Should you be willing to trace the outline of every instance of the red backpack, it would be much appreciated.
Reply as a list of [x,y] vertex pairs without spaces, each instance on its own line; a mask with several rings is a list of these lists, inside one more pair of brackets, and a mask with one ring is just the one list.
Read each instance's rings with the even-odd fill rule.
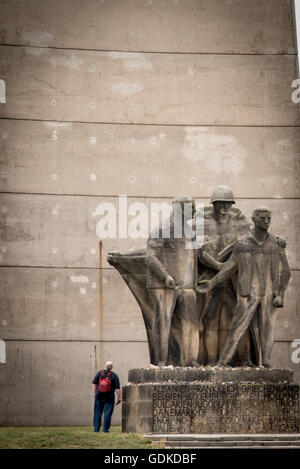
[[99,381],[98,387],[98,391],[101,393],[107,393],[111,391],[111,381],[109,377],[111,376],[112,372],[110,371],[105,375],[104,371],[105,370],[101,371],[101,375]]

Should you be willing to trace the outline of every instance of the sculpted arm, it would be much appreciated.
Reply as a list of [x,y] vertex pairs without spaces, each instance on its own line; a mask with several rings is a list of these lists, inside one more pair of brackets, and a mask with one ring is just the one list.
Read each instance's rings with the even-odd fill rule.
[[142,249],[137,249],[126,253],[114,252],[108,252],[107,258],[108,262],[112,265],[116,264],[117,262],[123,258],[133,257],[144,256],[146,255],[146,249],[144,248],[140,248]]
[[229,257],[232,253],[236,241],[233,241],[228,245],[220,252],[214,257],[210,252],[210,242],[206,243],[199,249],[198,254],[198,261],[202,264],[216,271],[220,271],[224,263]]
[[283,306],[284,298],[284,293],[289,281],[290,277],[290,270],[284,247],[281,250],[280,256],[281,272],[280,270],[279,286],[277,294],[273,301],[273,305],[276,307],[281,307]]
[[154,274],[155,275],[161,280],[165,283],[166,288],[175,289],[176,285],[175,281],[174,280],[168,273],[158,258],[154,255],[150,253],[148,253],[146,257],[146,261],[147,265]]
[[220,271],[210,280],[204,280],[200,281],[198,285],[197,290],[199,293],[205,293],[213,289],[217,285],[222,283],[228,279],[232,277],[232,276],[236,271],[238,267],[237,263],[234,257],[232,255],[229,260],[227,262],[223,263]]
[[209,253],[205,248],[204,245],[200,250],[199,248],[198,257],[199,262],[204,265],[214,270],[219,271],[221,268],[222,264],[219,262],[212,256]]

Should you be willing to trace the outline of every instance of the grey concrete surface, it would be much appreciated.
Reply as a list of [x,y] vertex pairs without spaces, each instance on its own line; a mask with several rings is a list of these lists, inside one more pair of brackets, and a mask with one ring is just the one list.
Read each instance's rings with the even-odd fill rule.
[[295,54],[291,0],[253,0],[249,1],[231,0],[226,1],[220,0],[149,0],[87,0],[84,4],[79,0],[72,0],[72,9],[68,0],[51,0],[51,9],[47,1],[31,0],[26,2],[26,10],[19,0],[11,0],[2,4],[2,25],[0,38],[2,43],[35,46],[65,47],[87,49],[176,52],[251,53],[274,54],[278,53]]
[[[2,339],[19,340],[25,338],[29,340],[100,340],[102,330],[102,338],[113,341],[133,341],[146,341],[146,335],[141,312],[130,291],[117,271],[110,269],[103,269],[102,274],[103,315],[101,320],[100,309],[100,280],[99,269],[34,268],[26,267],[0,267],[0,274],[1,289],[0,294],[0,335]],[[292,271],[291,279],[285,297],[285,304],[283,309],[278,310],[275,334],[275,341],[290,341],[300,336],[299,305],[299,271]],[[117,290],[118,296],[114,295]]]
[[[103,339],[113,341],[146,341],[146,335],[143,320],[139,308],[126,285],[122,280],[120,275],[112,269],[102,269],[103,315],[101,320],[100,307],[101,293],[99,269],[66,269],[44,268],[2,268],[0,270],[1,291],[0,300],[1,307],[0,314],[0,337],[4,339],[19,340],[25,338],[29,340],[85,340],[90,341]],[[118,296],[114,295],[117,290]]]
[[[66,267],[99,267],[99,238],[97,232],[102,217],[97,209],[102,203],[111,203],[118,214],[119,202],[118,197],[100,197],[49,195],[41,196],[37,194],[0,194],[1,250],[1,264],[6,265],[12,265]],[[276,186],[270,199],[258,198],[237,200],[237,205],[250,220],[253,209],[261,205],[266,205],[272,210],[272,219],[270,232],[287,240],[287,253],[291,268],[296,269],[300,267],[298,232],[300,209],[299,199],[276,199]],[[116,225],[116,232],[117,238],[109,238],[103,239],[103,267],[109,267],[105,257],[109,251],[115,251],[126,252],[133,248],[142,248],[146,243],[151,224],[151,203],[165,202],[169,204],[171,199],[165,199],[145,197],[128,198],[128,207],[134,203],[143,203],[147,207],[148,215],[148,229],[144,238],[119,238],[118,219]],[[197,202],[209,205],[209,199],[196,199]],[[54,187],[59,184],[59,173],[53,181]],[[180,191],[174,180],[174,193]],[[135,216],[128,215],[128,226]]]
[[144,383],[159,383],[167,389],[169,383],[176,384],[199,382],[204,383],[231,383],[238,384],[242,382],[247,383],[293,383],[293,374],[291,370],[285,369],[266,369],[257,367],[253,368],[248,367],[238,368],[200,367],[189,368],[189,367],[182,368],[172,367],[164,367],[153,369],[131,369],[128,374],[129,382],[133,384]]
[[291,357],[292,353],[295,349],[291,347],[292,343],[293,342],[283,341],[280,342],[278,341],[274,343],[272,357],[273,362],[280,368],[288,368],[292,370],[294,374],[294,381],[296,384],[300,384],[300,370],[299,363],[293,363]]
[[[1,365],[0,380],[1,393],[0,408],[0,424],[21,425],[92,425],[93,409],[93,395],[91,382],[99,367],[99,361],[104,362],[110,358],[115,364],[114,370],[119,376],[122,383],[126,383],[128,362],[133,363],[139,368],[146,360],[147,347],[146,343],[119,343],[107,342],[100,346],[99,342],[59,341],[49,341],[45,340],[35,341],[21,340],[23,341],[7,341],[8,361],[6,365]],[[121,412],[119,405],[115,410],[113,418],[113,424],[119,424]]]
[[[26,121],[3,119],[0,123],[0,173],[3,190],[11,192],[23,192],[89,195],[117,195],[174,197],[174,180],[177,174],[181,175],[180,190],[184,193],[191,193],[195,197],[209,197],[215,188],[216,181],[227,181],[237,197],[251,198],[275,196],[281,198],[300,197],[299,174],[300,148],[300,133],[297,127],[241,127],[147,126],[117,125],[104,124]],[[56,184],[51,177],[53,173],[59,176]]]
[[147,54],[136,55],[130,52],[107,52],[40,48],[0,46],[0,74],[7,83],[7,104],[1,108],[1,117],[66,121],[174,125],[300,125],[300,112],[291,99],[291,84],[297,75],[296,55],[281,55]]
[[249,434],[217,434],[213,435],[205,434],[192,434],[188,435],[180,434],[163,434],[161,435],[151,433],[147,434],[144,434],[144,437],[152,439],[154,441],[165,441],[165,448],[201,448],[229,448],[233,449],[238,448],[259,448],[290,449],[299,448],[300,444],[300,433],[288,434]]

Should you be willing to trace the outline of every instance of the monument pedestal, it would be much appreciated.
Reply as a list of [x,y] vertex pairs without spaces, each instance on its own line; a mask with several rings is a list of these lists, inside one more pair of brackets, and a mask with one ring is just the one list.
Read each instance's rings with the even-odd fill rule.
[[189,368],[175,368],[163,367],[158,369],[134,369],[129,371],[129,384],[123,387],[122,424],[122,432],[166,434],[165,433],[229,434],[262,433],[299,433],[299,386],[293,383],[293,371],[282,369],[248,368],[213,368],[209,367]]

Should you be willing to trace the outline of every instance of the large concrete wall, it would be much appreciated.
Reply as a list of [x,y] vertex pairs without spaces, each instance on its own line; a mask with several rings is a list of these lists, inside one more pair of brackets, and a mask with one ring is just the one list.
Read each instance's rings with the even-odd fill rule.
[[[298,76],[292,2],[283,0],[94,0],[79,1],[3,0],[0,4],[0,78],[6,81],[6,104],[0,104],[1,256],[0,338],[6,342],[6,364],[0,364],[0,424],[92,424],[91,379],[105,360],[112,359],[124,385],[127,381],[128,368],[145,366],[149,360],[144,326],[138,306],[119,274],[107,264],[105,257],[109,250],[126,251],[135,246],[143,247],[145,239],[103,240],[101,270],[96,208],[102,201],[118,205],[118,194],[128,194],[128,202],[168,201],[177,192],[189,193],[205,204],[215,186],[222,183],[230,185],[236,194],[238,205],[249,218],[255,205],[268,204],[273,211],[273,232],[288,241],[287,253],[292,269],[292,279],[287,291],[285,308],[279,313],[274,351],[274,364],[294,369],[296,380],[300,384],[300,365],[291,362],[292,340],[300,338],[299,303],[300,280],[299,233],[300,205],[299,201],[300,107],[291,100],[291,83]],[[120,422],[120,409],[115,409],[114,422]]]

